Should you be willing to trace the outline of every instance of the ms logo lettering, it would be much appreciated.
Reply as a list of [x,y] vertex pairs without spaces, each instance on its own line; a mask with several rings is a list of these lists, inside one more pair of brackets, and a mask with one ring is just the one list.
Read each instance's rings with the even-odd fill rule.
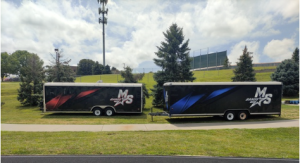
[[110,101],[114,101],[115,103],[114,107],[115,106],[117,106],[121,104],[122,105],[124,105],[124,103],[129,104],[131,104],[133,101],[133,95],[128,95],[128,91],[127,89],[123,92],[120,88],[119,93],[117,98],[111,98]]
[[263,103],[264,104],[270,104],[272,96],[274,95],[270,94],[266,94],[267,90],[267,87],[264,87],[261,91],[260,87],[257,87],[257,88],[254,98],[247,98],[246,101],[249,101],[252,105],[249,107],[251,108],[255,106],[256,105],[262,106],[261,105],[262,101]]

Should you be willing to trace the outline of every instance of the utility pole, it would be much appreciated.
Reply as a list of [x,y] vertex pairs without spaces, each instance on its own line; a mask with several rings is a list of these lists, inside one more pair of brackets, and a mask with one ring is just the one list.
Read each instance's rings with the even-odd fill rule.
[[[103,66],[105,66],[105,29],[104,24],[107,24],[107,18],[105,17],[104,16],[105,13],[107,16],[108,10],[106,7],[106,11],[104,6],[107,4],[108,0],[97,0],[98,4],[100,4],[100,7],[98,8],[98,12],[100,16],[102,13],[102,18],[99,18],[99,24],[101,24],[102,22],[103,26]],[[101,7],[102,4],[102,9]]]

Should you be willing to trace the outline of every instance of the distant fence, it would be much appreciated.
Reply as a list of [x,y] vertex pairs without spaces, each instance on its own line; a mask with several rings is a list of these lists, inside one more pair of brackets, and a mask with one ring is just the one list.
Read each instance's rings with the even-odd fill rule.
[[[270,63],[253,63],[253,67],[271,67],[275,66],[276,67],[280,65],[282,63],[280,62],[272,62]],[[236,65],[231,65],[231,68],[236,68]]]
[[211,53],[207,53],[201,54],[201,50],[199,54],[195,53],[194,52],[192,57],[191,55],[191,60],[192,58],[190,65],[191,65],[191,69],[199,69],[208,67],[212,67],[219,66],[224,64],[225,60],[227,57],[227,51],[217,52]]
[[[253,67],[275,67],[279,66],[281,62],[274,62],[270,63],[253,63]],[[215,66],[209,67],[199,68],[191,69],[191,71],[197,71],[212,70],[218,70],[223,69],[223,65],[219,65],[221,66]],[[236,65],[232,65],[231,64],[230,69],[234,69],[238,66]]]
[[132,72],[133,73],[148,73],[153,72],[154,73],[158,71],[161,71],[163,69],[159,68],[134,68]]

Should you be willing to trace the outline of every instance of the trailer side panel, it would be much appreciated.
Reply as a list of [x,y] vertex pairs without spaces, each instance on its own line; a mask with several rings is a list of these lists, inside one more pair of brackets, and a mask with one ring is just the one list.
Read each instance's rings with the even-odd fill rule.
[[118,86],[88,86],[64,85],[44,85],[44,98],[45,102],[44,109],[45,111],[56,112],[80,112],[85,111],[89,112],[93,107],[98,106],[110,106],[114,108],[117,113],[141,113],[143,104],[142,103],[142,87]]
[[255,82],[255,84],[241,84],[227,83],[206,85],[199,83],[199,85],[196,84],[192,85],[183,85],[185,84],[177,85],[172,84],[166,85],[166,83],[164,87],[165,107],[167,112],[171,115],[191,115],[195,114],[212,115],[223,115],[228,110],[247,110],[251,114],[281,114],[281,108],[282,84],[271,84]]

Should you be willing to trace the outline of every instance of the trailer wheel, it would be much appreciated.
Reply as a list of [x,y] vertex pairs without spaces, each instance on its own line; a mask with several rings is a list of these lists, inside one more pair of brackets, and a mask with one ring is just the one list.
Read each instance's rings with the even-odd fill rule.
[[230,121],[234,120],[235,116],[235,113],[233,111],[229,111],[227,112],[226,112],[225,116],[226,120]]
[[241,120],[246,120],[248,117],[248,115],[246,111],[240,111],[238,114],[238,118]]
[[113,108],[106,108],[105,111],[106,115],[109,116],[113,116],[114,114],[115,113]]
[[93,110],[93,114],[96,116],[98,116],[102,115],[102,110],[100,108],[96,108]]

